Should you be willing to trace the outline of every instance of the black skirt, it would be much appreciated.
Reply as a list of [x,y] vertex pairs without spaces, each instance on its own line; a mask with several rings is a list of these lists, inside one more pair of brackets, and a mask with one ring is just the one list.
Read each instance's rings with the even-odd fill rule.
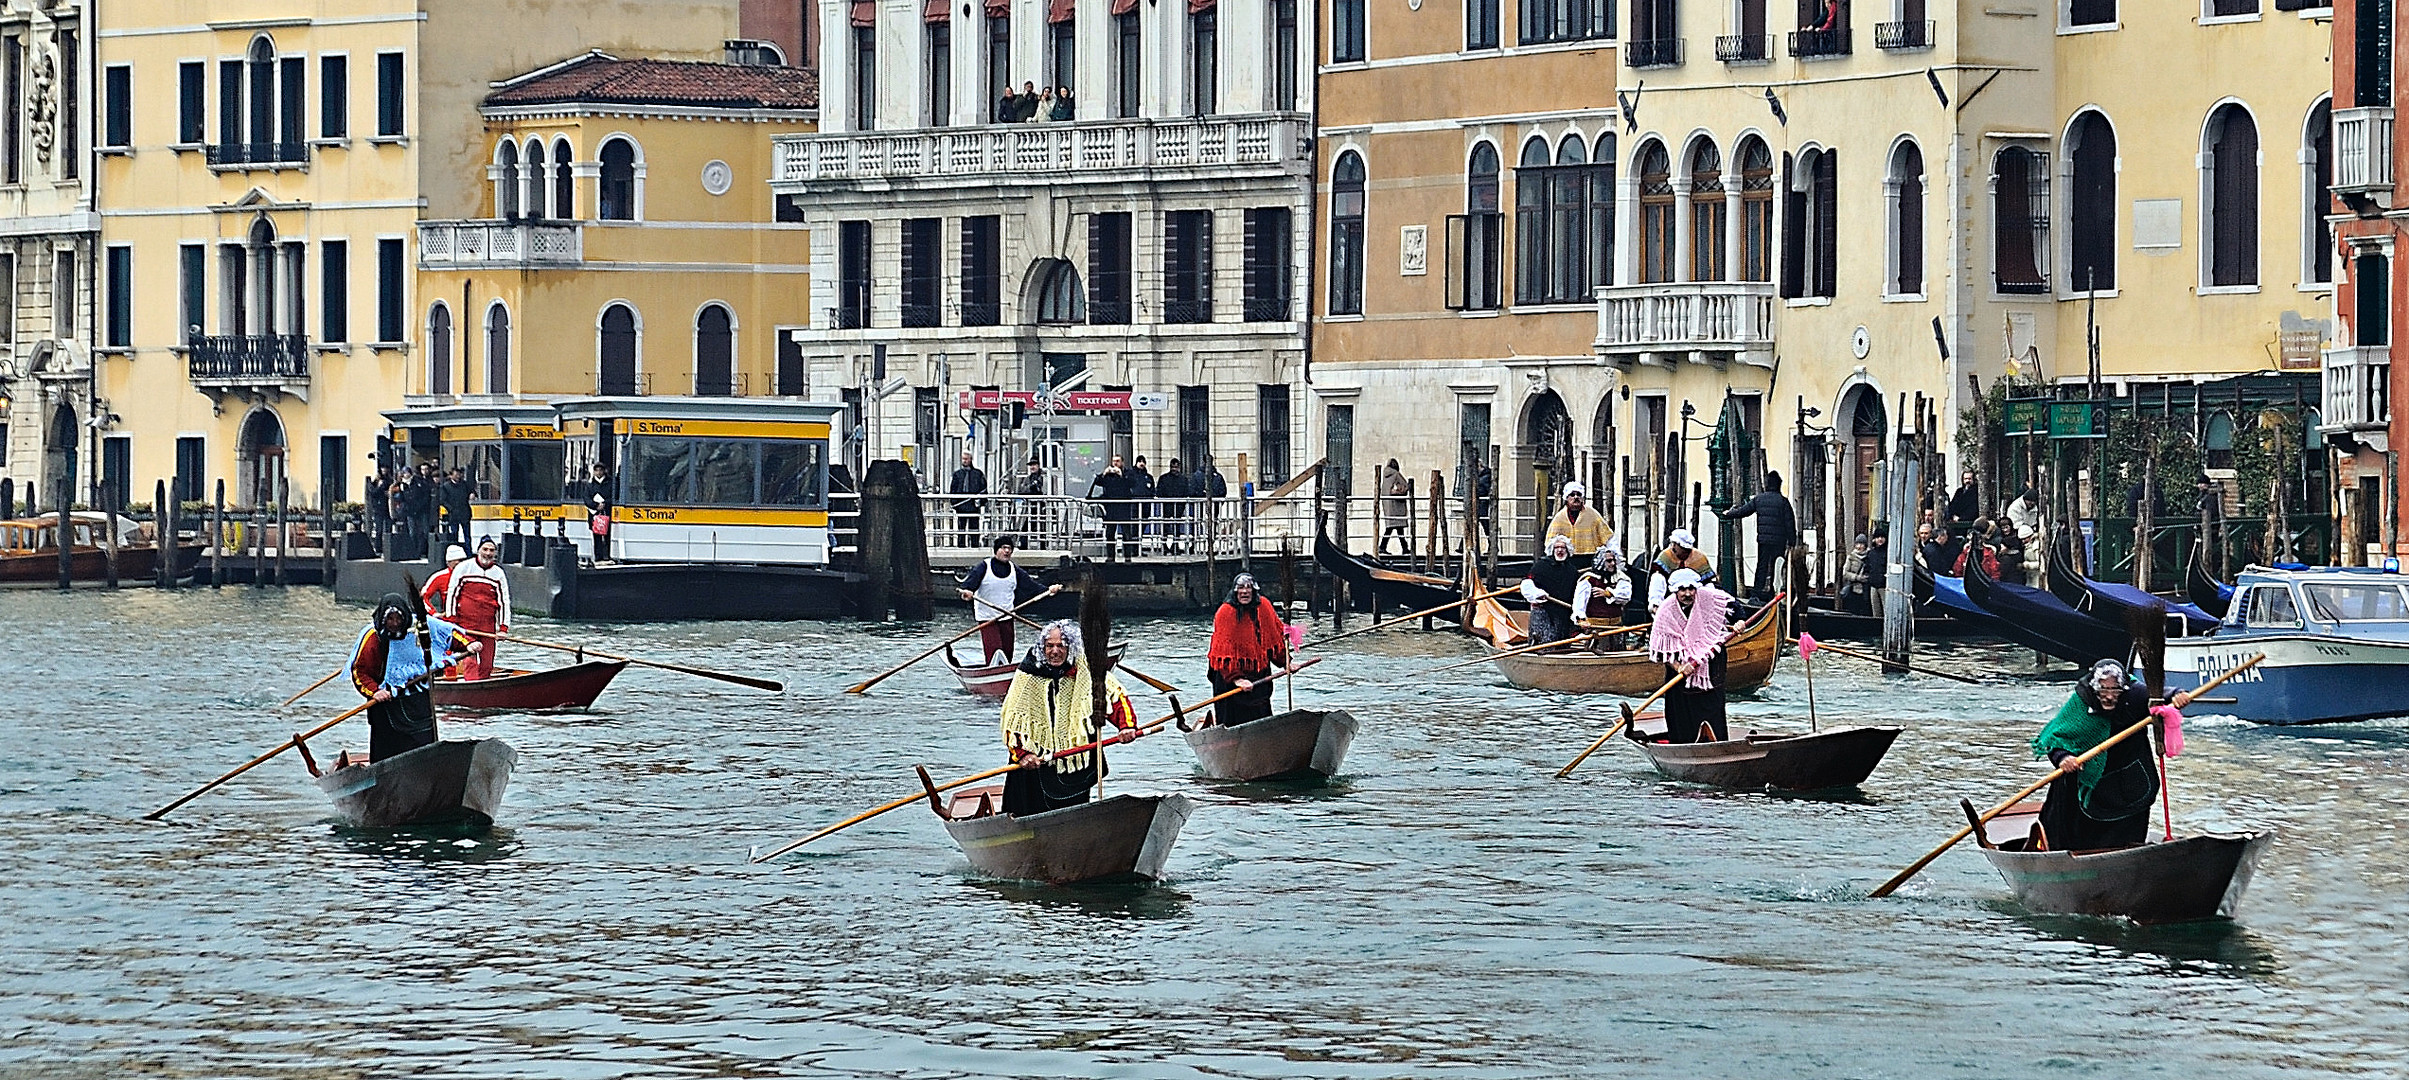
[[1051,765],[1036,769],[1019,769],[1007,774],[1003,798],[1003,811],[1013,816],[1027,816],[1083,804],[1089,801],[1097,778],[1097,768],[1092,764],[1087,768],[1068,773],[1059,772]]
[[367,713],[370,729],[370,759],[383,760],[437,742],[438,735],[431,692],[419,690],[371,705]]
[[[1214,722],[1219,726],[1232,727],[1271,716],[1273,712],[1272,697],[1273,683],[1260,681],[1270,673],[1266,672],[1250,677],[1256,682],[1252,688],[1214,703]],[[1236,688],[1236,684],[1209,673],[1208,678],[1216,697]]]
[[[1728,738],[1725,704],[1726,656],[1719,650],[1708,664],[1711,687],[1704,690],[1693,689],[1684,681],[1666,694],[1664,701],[1668,741],[1675,743],[1697,742],[1701,724],[1708,725],[1717,741]],[[1664,671],[1669,681],[1679,670],[1669,664]]]

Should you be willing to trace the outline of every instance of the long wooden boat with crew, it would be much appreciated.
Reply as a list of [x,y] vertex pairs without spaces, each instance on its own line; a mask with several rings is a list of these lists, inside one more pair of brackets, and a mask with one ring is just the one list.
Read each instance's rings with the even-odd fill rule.
[[[1000,698],[1006,695],[1018,666],[1018,661],[996,664],[965,664],[955,652],[950,643],[945,650],[947,664],[968,692],[985,697]],[[1113,642],[1108,647],[1108,659],[1116,664],[1127,649],[1127,642]]]
[[544,670],[504,669],[480,680],[438,679],[431,685],[436,706],[457,709],[526,711],[588,708],[627,665],[627,661],[587,661]]
[[[1890,726],[1857,726],[1793,735],[1771,735],[1752,732],[1724,741],[1676,743],[1634,740],[1659,772],[1673,779],[1742,790],[1817,791],[1855,787],[1866,780],[1904,729]],[[1649,713],[1631,720],[1631,729],[1646,734],[1663,731],[1662,713]],[[1624,716],[1630,718],[1629,705],[1624,705]]]
[[1002,785],[965,788],[940,795],[923,772],[932,806],[975,870],[994,877],[1062,884],[1158,881],[1179,832],[1196,804],[1183,795],[1123,795],[1034,815],[1016,816],[1002,812]]
[[2003,878],[2021,906],[2036,913],[2122,917],[2146,924],[2233,918],[2257,863],[2274,835],[2270,831],[2197,835],[2121,848],[2092,851],[2026,851],[2033,823],[2039,819],[2040,803],[2024,803],[1988,821],[1980,834],[1983,854]]
[[[1483,600],[1475,615],[1476,627],[1488,627],[1490,644],[1502,650],[1492,660],[1509,681],[1519,687],[1566,693],[1600,693],[1643,698],[1665,682],[1666,665],[1650,658],[1642,640],[1634,642],[1642,647],[1596,653],[1579,644],[1563,650],[1505,655],[1500,642],[1509,643],[1519,637],[1527,639],[1527,612],[1512,612],[1492,600]],[[1769,679],[1782,646],[1777,608],[1770,604],[1744,620],[1727,647],[1727,691],[1736,694],[1753,693]]]
[[1360,724],[1349,713],[1338,710],[1294,710],[1231,727],[1208,723],[1183,732],[1187,743],[1197,757],[1199,773],[1211,779],[1244,781],[1325,780],[1338,772]]
[[492,825],[517,759],[516,751],[500,739],[439,741],[386,759],[343,765],[317,778],[318,786],[332,799],[336,812],[353,828],[377,828],[428,825],[452,825],[482,828]]

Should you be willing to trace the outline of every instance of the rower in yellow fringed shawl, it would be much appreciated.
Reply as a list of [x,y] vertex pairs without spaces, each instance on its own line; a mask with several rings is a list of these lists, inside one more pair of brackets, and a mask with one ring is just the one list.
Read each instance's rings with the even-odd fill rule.
[[[1002,705],[1001,731],[1008,754],[1019,769],[1007,774],[1003,810],[1010,815],[1024,816],[1086,803],[1105,770],[1099,750],[1054,758],[1055,752],[1097,741],[1100,729],[1094,721],[1093,686],[1082,656],[1081,633],[1075,623],[1065,619],[1049,624],[1041,633],[1039,645],[1020,665]],[[1104,674],[1108,720],[1122,732],[1119,742],[1133,740],[1138,722],[1125,689],[1109,672]]]

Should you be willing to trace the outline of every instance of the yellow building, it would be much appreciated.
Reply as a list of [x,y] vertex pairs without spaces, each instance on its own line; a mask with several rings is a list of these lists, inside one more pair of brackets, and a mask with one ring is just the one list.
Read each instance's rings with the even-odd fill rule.
[[[204,498],[222,478],[231,504],[270,500],[282,481],[292,503],[315,506],[322,492],[356,500],[385,420],[423,375],[425,312],[413,271],[418,221],[475,219],[489,211],[494,138],[479,107],[498,81],[595,47],[673,58],[716,59],[737,31],[737,0],[678,0],[609,6],[607,17],[563,19],[558,4],[529,0],[249,0],[92,0],[105,33],[94,58],[105,85],[125,90],[104,100],[104,128],[124,133],[101,150],[95,178],[102,215],[100,391],[115,419],[103,455],[125,461],[137,492],[163,477]],[[576,213],[593,214],[597,147],[575,142]]]

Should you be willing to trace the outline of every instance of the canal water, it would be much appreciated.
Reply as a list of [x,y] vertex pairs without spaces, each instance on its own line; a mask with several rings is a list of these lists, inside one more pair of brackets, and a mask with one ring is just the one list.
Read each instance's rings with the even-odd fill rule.
[[[1308,794],[1200,782],[1175,736],[1119,748],[1109,790],[1184,792],[1201,799],[1159,886],[1066,890],[980,879],[918,805],[833,836],[776,865],[747,865],[746,853],[914,790],[913,763],[955,776],[996,763],[995,712],[929,662],[854,698],[838,690],[933,640],[929,628],[829,624],[520,625],[521,632],[788,680],[784,695],[631,668],[591,714],[505,715],[446,724],[447,735],[506,737],[523,754],[498,827],[484,838],[346,831],[289,754],[151,825],[141,815],[357,699],[339,683],[282,713],[276,702],[340,663],[365,614],[311,590],[0,592],[0,898],[0,1076],[331,1077],[1682,1077],[1775,1078],[2400,1076],[2409,1073],[2409,875],[2398,847],[2409,726],[2392,722],[2288,732],[2199,719],[2173,771],[2174,812],[2187,829],[2280,829],[2236,922],[2161,929],[2022,914],[1977,854],[1954,851],[1886,901],[1864,893],[1958,826],[1957,797],[1993,802],[2040,775],[2022,746],[2068,686],[2008,647],[1938,645],[1931,663],[1998,677],[1983,690],[1818,658],[1815,689],[1824,722],[1894,722],[1910,729],[1859,797],[1811,799],[1722,792],[1660,780],[1628,747],[1610,743],[1569,782],[1549,779],[1608,719],[1601,703],[1508,689],[1486,665],[1423,678],[1422,669],[1474,654],[1463,638],[1407,631],[1351,638],[1301,681],[1297,703],[1349,708],[1364,724],[1341,783]],[[1129,622],[1130,662],[1201,694],[1204,621]],[[1804,723],[1805,690],[1794,658],[1736,718],[1772,730]],[[358,725],[320,739],[319,755],[366,742]]]

